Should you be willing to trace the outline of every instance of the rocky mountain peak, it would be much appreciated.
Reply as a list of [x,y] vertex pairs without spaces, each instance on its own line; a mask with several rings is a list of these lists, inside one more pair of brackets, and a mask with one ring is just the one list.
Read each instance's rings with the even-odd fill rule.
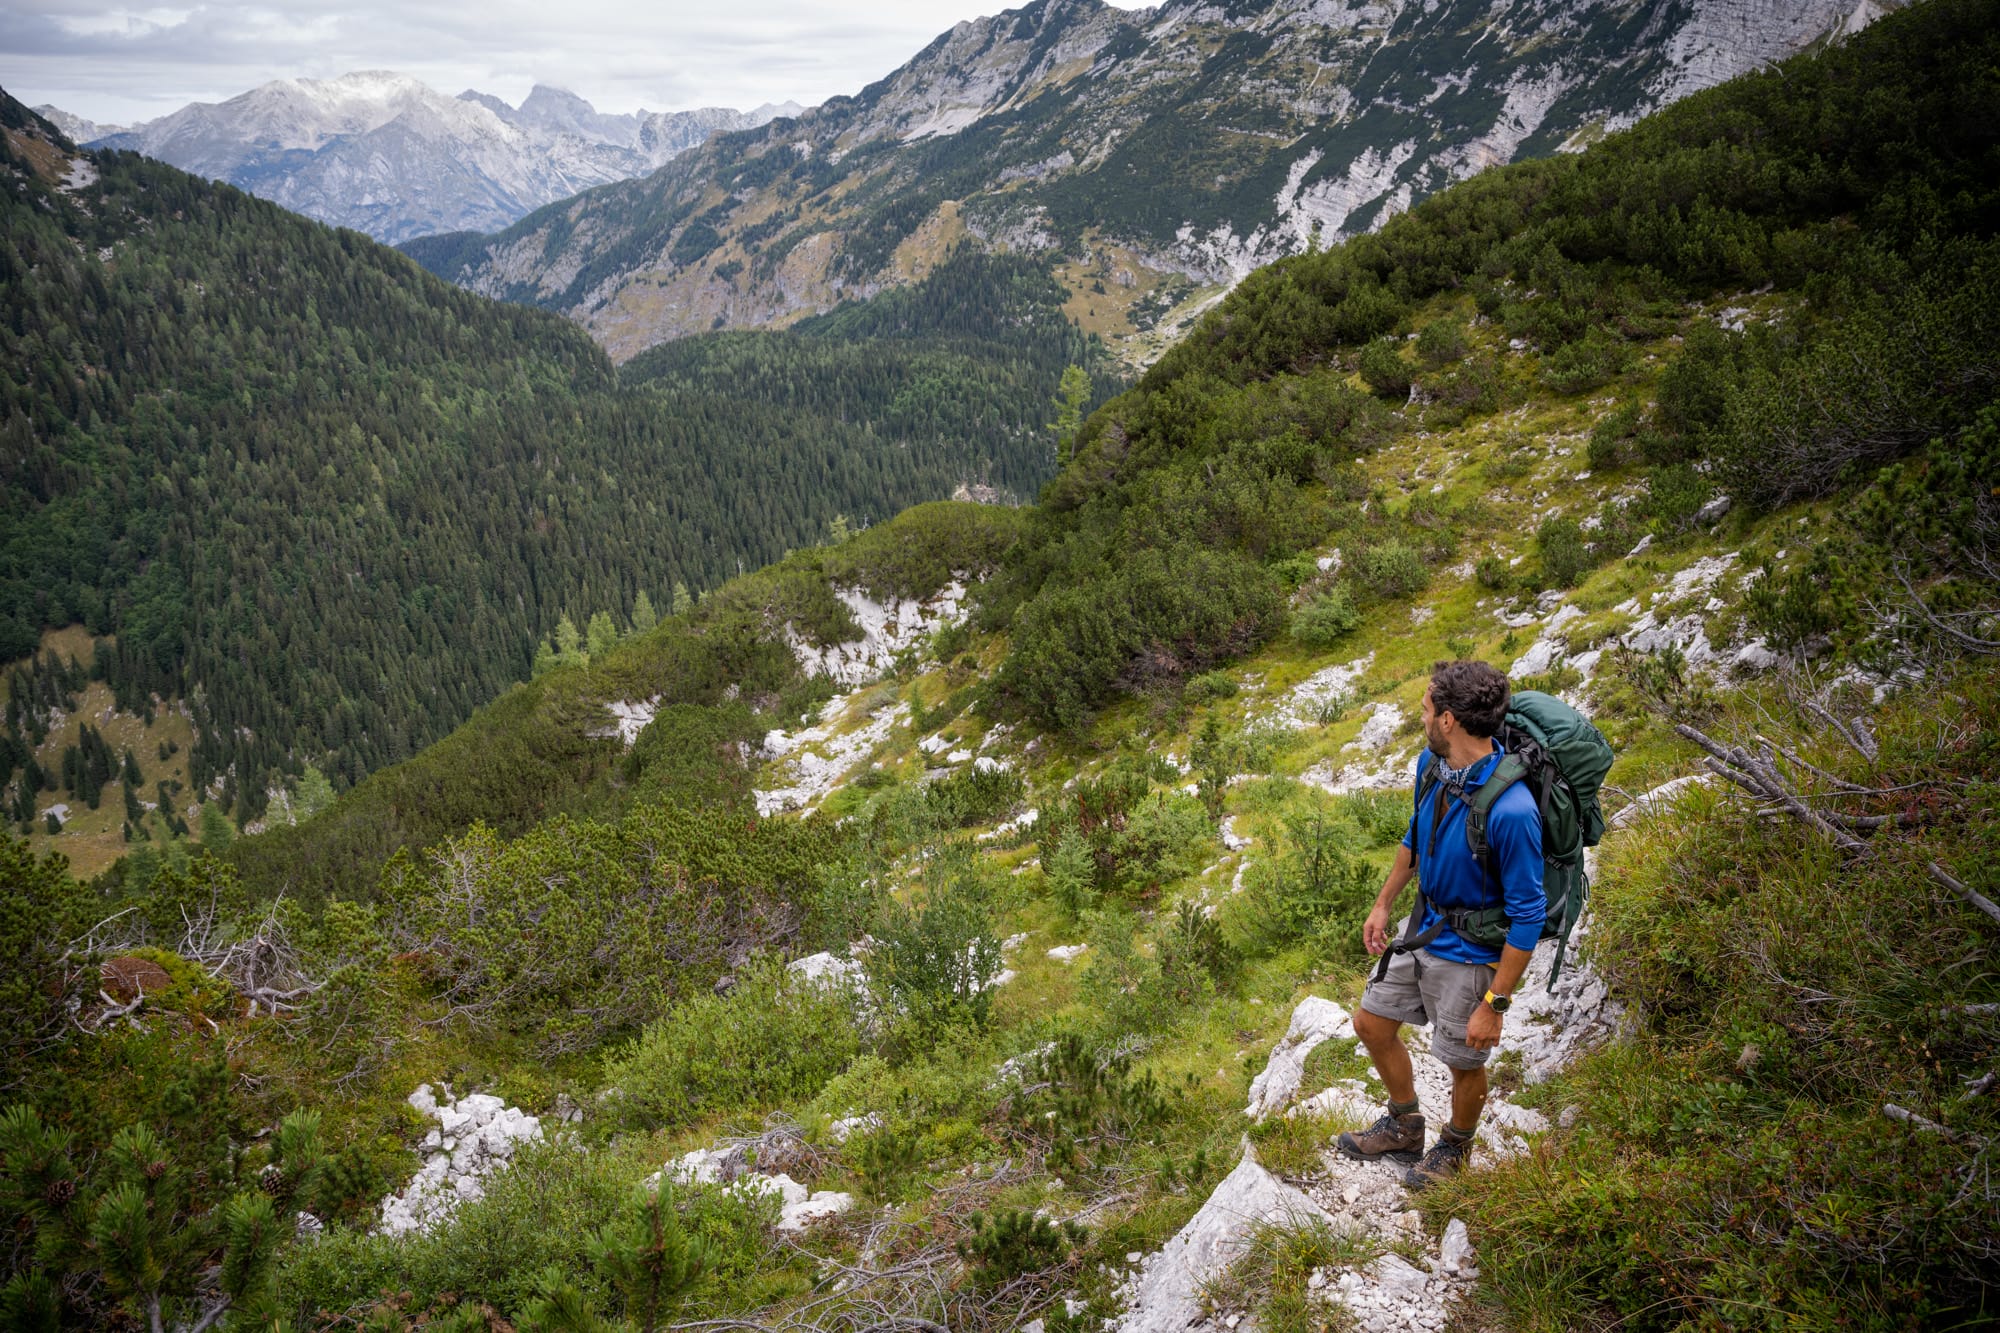
[[198,103],[126,131],[78,123],[74,137],[140,152],[240,187],[312,217],[396,242],[434,233],[502,228],[533,209],[591,188],[646,174],[716,133],[766,122],[727,108],[678,113],[600,114],[587,99],[567,90],[537,84],[519,107],[474,89],[449,98],[409,75],[370,69],[327,79],[278,79],[220,103]]

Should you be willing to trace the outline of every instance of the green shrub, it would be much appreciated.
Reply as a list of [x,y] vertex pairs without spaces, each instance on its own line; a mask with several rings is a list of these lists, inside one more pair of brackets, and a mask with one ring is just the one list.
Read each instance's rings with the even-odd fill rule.
[[1044,841],[1041,856],[1042,867],[1052,898],[1065,917],[1072,921],[1079,921],[1097,906],[1099,895],[1097,884],[1097,867],[1087,837],[1072,828],[1059,838]]
[[1536,539],[1542,565],[1545,586],[1555,588],[1570,588],[1597,563],[1580,526],[1574,519],[1559,516],[1546,519],[1538,527]]
[[1413,812],[1407,789],[1398,787],[1394,789],[1353,792],[1342,798],[1342,812],[1377,848],[1392,845],[1401,839],[1409,825]]
[[1166,991],[1177,1004],[1190,1005],[1230,986],[1241,959],[1211,914],[1196,903],[1183,900],[1171,915],[1165,915],[1155,934],[1154,951]]
[[1587,462],[1592,471],[1610,471],[1630,461],[1633,437],[1637,434],[1641,409],[1638,403],[1628,403],[1599,419],[1593,427],[1587,449]]
[[963,828],[994,821],[1017,807],[1026,791],[1021,776],[1011,769],[973,767],[963,769],[924,788],[925,804],[940,828]]
[[1624,369],[1629,360],[1629,346],[1622,339],[1594,326],[1582,338],[1565,344],[1543,360],[1539,373],[1542,382],[1558,393],[1571,394],[1589,391],[1607,383]]
[[1415,346],[1417,356],[1424,365],[1434,369],[1462,359],[1467,355],[1468,348],[1463,325],[1454,318],[1446,317],[1433,320],[1420,331]]
[[[289,1251],[277,1277],[280,1300],[299,1327],[313,1327],[319,1310],[365,1310],[386,1292],[401,1295],[377,1308],[425,1314],[476,1302],[518,1315],[551,1295],[545,1276],[552,1268],[573,1292],[576,1307],[591,1312],[618,1308],[645,1287],[625,1285],[637,1275],[605,1253],[606,1239],[618,1246],[647,1221],[634,1189],[658,1164],[645,1164],[618,1150],[582,1151],[576,1144],[559,1140],[519,1146],[506,1169],[488,1177],[483,1198],[462,1201],[444,1223],[429,1232],[390,1236],[339,1229]],[[724,1189],[694,1189],[672,1193],[685,1243],[701,1252],[702,1272],[674,1296],[683,1314],[702,1308],[734,1309],[777,1275],[766,1237],[776,1209],[766,1196]],[[644,1261],[643,1231],[629,1258]]]
[[729,953],[775,915],[791,915],[810,933],[818,925],[807,912],[829,900],[825,890],[848,860],[849,836],[823,821],[751,820],[725,806],[691,807],[645,804],[615,825],[557,818],[508,843],[481,825],[420,861],[400,856],[385,870],[381,892],[394,923],[393,946],[424,957],[427,973],[450,998],[459,1022],[476,1032],[520,1034],[545,1055],[581,1050],[658,1017],[677,987],[706,987],[721,974]]
[[1713,494],[1713,484],[1691,464],[1650,468],[1647,480],[1648,488],[1642,509],[1655,531],[1668,535],[1686,532],[1693,524],[1695,515]]
[[1364,617],[1355,606],[1347,585],[1340,582],[1292,614],[1290,628],[1292,639],[1309,649],[1322,650],[1329,648],[1361,626]]
[[1404,398],[1408,396],[1412,380],[1411,366],[1401,357],[1401,340],[1386,336],[1371,341],[1363,350],[1358,361],[1359,374],[1372,391],[1385,398]]
[[1083,1227],[1072,1221],[1054,1222],[1026,1210],[1002,1210],[989,1218],[976,1212],[971,1216],[968,1236],[957,1244],[958,1252],[971,1270],[975,1287],[991,1289],[1029,1275],[1044,1273],[1065,1264],[1072,1249],[1087,1237]]
[[1412,547],[1397,541],[1390,541],[1362,550],[1356,562],[1361,583],[1374,595],[1386,599],[1405,599],[1413,596],[1429,583],[1429,570],[1421,554]]
[[934,849],[922,895],[914,902],[887,901],[874,933],[876,944],[870,955],[870,970],[913,1036],[924,1038],[937,1029],[962,1020],[983,1025],[990,1009],[992,980],[1002,969],[1000,946],[992,931],[990,892],[971,860],[973,853],[960,846]]
[[1108,870],[1111,887],[1129,897],[1154,892],[1163,884],[1196,872],[1213,843],[1215,829],[1199,799],[1179,791],[1155,790],[1134,805],[1120,826],[1105,828],[1097,840],[1105,858],[1099,862]]
[[10,1072],[5,1081],[11,1085],[14,1071],[25,1070],[27,1057],[69,1022],[63,1004],[67,989],[65,959],[70,942],[87,928],[92,905],[84,890],[66,872],[64,859],[54,854],[37,859],[26,842],[0,832],[0,955],[9,961],[0,972],[0,1060]]
[[1138,551],[1120,569],[1102,571],[1088,584],[1047,589],[1019,612],[1010,652],[999,677],[1002,688],[1016,697],[1045,725],[1072,729],[1118,690],[1162,687],[1262,644],[1281,604],[1273,576],[1254,559],[1230,551],[1177,545],[1169,549]]
[[1329,809],[1317,806],[1286,816],[1285,850],[1275,863],[1259,863],[1246,878],[1244,893],[1230,897],[1224,908],[1224,925],[1246,951],[1263,957],[1294,943],[1309,942],[1326,957],[1361,956],[1360,925],[1380,885],[1380,874],[1354,850],[1354,828]]
[[614,1105],[622,1123],[645,1128],[683,1126],[721,1109],[744,1109],[807,1099],[848,1064],[861,1050],[855,1007],[859,998],[852,989],[831,982],[814,984],[790,973],[776,959],[761,959],[741,968],[729,994],[699,993],[677,1004],[607,1067],[607,1082],[620,1091]]
[[1490,591],[1505,592],[1514,585],[1514,572],[1508,561],[1497,555],[1488,555],[1480,558],[1475,564],[1475,578],[1480,586]]
[[1235,679],[1226,672],[1217,671],[1200,674],[1189,680],[1183,691],[1183,700],[1189,707],[1199,707],[1218,701],[1235,697],[1239,691],[1239,686]]

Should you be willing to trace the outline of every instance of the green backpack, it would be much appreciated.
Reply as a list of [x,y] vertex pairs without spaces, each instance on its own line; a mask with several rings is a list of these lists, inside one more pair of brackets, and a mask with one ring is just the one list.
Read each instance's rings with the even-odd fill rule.
[[[1492,774],[1470,796],[1465,832],[1469,848],[1497,890],[1501,878],[1485,835],[1492,804],[1513,784],[1524,781],[1535,795],[1541,822],[1547,907],[1540,938],[1559,940],[1549,985],[1559,978],[1570,935],[1583,910],[1588,889],[1583,850],[1599,843],[1606,829],[1598,794],[1615,756],[1609,744],[1588,719],[1556,697],[1536,691],[1514,692],[1497,736],[1506,752]],[[1502,904],[1473,911],[1441,908],[1441,921],[1420,934],[1424,905],[1421,883],[1405,936],[1389,952],[1402,954],[1427,945],[1446,925],[1473,944],[1497,950],[1505,940],[1510,922]],[[1438,791],[1437,763],[1427,765],[1415,798],[1419,805]],[[1385,974],[1390,955],[1386,952],[1378,976]]]

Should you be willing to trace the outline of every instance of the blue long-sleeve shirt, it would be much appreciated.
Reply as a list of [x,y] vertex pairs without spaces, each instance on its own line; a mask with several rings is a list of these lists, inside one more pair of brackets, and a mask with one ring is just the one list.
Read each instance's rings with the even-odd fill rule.
[[[1501,895],[1510,923],[1507,944],[1530,952],[1537,943],[1546,913],[1541,822],[1533,795],[1525,783],[1517,783],[1503,793],[1488,814],[1487,837],[1499,874]],[[1476,910],[1496,905],[1494,886],[1467,846],[1465,827],[1470,808],[1464,800],[1449,799],[1434,838],[1432,833],[1438,795],[1435,790],[1418,805],[1403,844],[1416,852],[1419,880],[1426,904],[1423,930],[1439,918],[1437,907]],[[1488,964],[1498,962],[1500,952],[1471,943],[1446,926],[1427,948],[1434,956],[1458,962]],[[1484,783],[1505,751],[1496,739],[1493,754],[1473,767],[1465,783],[1468,792]],[[1427,750],[1419,756],[1415,782],[1418,789],[1434,756]]]

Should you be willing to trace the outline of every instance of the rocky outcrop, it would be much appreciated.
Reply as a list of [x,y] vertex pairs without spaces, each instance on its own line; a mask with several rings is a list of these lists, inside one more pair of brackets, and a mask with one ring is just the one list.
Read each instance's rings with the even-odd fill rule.
[[473,1094],[454,1102],[441,1103],[429,1084],[423,1084],[407,1100],[414,1109],[439,1123],[419,1144],[426,1161],[406,1188],[382,1201],[378,1230],[387,1236],[429,1231],[449,1217],[460,1202],[483,1197],[485,1179],[508,1164],[519,1146],[542,1140],[540,1119],[508,1105],[498,1096]]
[[1355,1037],[1351,1017],[1340,1004],[1311,995],[1296,1007],[1287,1034],[1273,1050],[1264,1069],[1252,1080],[1245,1115],[1258,1121],[1289,1103],[1299,1090],[1308,1056],[1327,1040]]
[[1332,1222],[1332,1216],[1309,1196],[1275,1177],[1257,1162],[1246,1140],[1240,1162],[1214,1190],[1198,1212],[1158,1252],[1146,1257],[1128,1285],[1126,1309],[1113,1326],[1117,1333],[1179,1333],[1205,1324],[1204,1288],[1241,1256],[1256,1228],[1261,1225],[1295,1225],[1314,1220]]

